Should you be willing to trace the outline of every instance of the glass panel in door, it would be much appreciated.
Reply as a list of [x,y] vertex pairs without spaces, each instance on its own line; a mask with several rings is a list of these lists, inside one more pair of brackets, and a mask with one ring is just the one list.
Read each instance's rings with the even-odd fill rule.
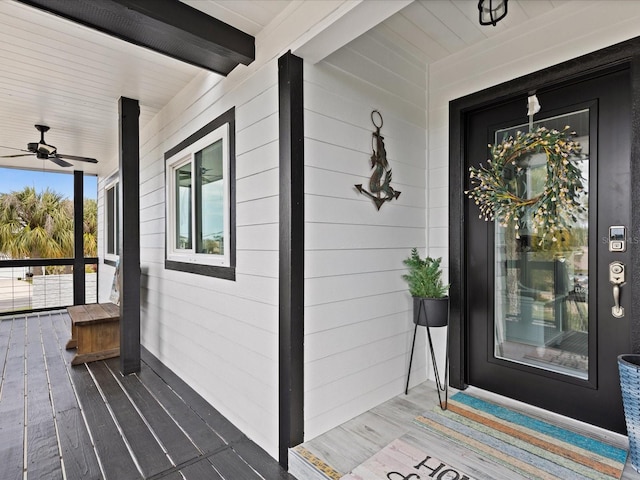
[[[576,134],[574,138],[582,147],[580,155],[573,158],[581,171],[586,192],[581,198],[587,212],[578,216],[571,227],[556,234],[553,242],[540,242],[540,235],[531,228],[529,220],[523,218],[518,225],[512,221],[503,226],[496,222],[495,233],[495,265],[494,354],[496,358],[583,379],[588,379],[589,350],[588,283],[589,276],[588,265],[589,248],[588,244],[589,110],[580,110],[569,114],[540,120],[530,125],[519,125],[496,131],[495,142],[500,142],[517,132],[543,126],[549,129],[563,130],[567,124]],[[543,153],[520,157],[512,168],[519,169],[513,193],[522,198],[533,198],[542,192],[546,179],[546,157]]]

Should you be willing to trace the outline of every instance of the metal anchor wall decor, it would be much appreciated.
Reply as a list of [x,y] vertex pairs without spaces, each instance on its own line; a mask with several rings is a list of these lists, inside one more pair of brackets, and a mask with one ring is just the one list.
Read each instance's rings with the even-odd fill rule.
[[[371,119],[376,129],[372,134],[372,145],[371,166],[374,170],[369,182],[369,192],[364,188],[362,184],[356,184],[355,187],[358,191],[372,199],[379,210],[383,203],[399,197],[401,192],[392,188],[390,184],[392,176],[392,172],[387,160],[384,139],[380,132],[383,122],[382,116],[378,110],[373,110],[371,114]],[[379,118],[378,123],[376,123],[375,115]]]

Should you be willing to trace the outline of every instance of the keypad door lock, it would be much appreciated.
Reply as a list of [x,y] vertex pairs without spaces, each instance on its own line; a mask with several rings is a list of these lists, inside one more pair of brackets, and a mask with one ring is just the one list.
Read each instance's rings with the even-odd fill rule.
[[624,317],[624,309],[620,304],[620,287],[626,282],[625,278],[626,274],[625,269],[625,265],[621,262],[615,261],[610,263],[609,268],[609,274],[610,282],[613,286],[614,305],[612,308],[612,315],[616,318],[620,318]]
[[609,226],[609,252],[626,252],[627,235],[625,226]]

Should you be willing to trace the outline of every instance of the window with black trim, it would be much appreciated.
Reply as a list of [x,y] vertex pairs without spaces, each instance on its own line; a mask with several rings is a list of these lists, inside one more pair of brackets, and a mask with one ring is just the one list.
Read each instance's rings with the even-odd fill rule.
[[235,132],[234,109],[231,109],[175,147],[165,153],[166,207],[166,268],[235,280]]
[[119,182],[115,181],[105,188],[105,215],[106,223],[105,227],[106,253],[105,257],[115,257],[119,255]]

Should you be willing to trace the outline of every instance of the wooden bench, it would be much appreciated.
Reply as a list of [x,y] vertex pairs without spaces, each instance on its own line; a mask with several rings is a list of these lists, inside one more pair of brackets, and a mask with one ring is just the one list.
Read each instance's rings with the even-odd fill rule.
[[120,310],[117,305],[110,303],[103,304],[96,304],[69,306],[67,310],[72,322],[71,338],[66,345],[66,349],[77,348],[77,352],[71,363],[75,365],[120,356],[120,333],[119,320]]

